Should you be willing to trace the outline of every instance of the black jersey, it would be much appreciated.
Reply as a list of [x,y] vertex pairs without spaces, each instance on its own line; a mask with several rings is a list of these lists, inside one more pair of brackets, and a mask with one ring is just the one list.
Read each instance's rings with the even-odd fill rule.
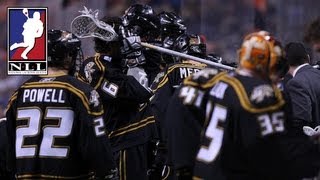
[[[139,112],[140,104],[147,102],[151,96],[152,93],[141,85],[133,76],[127,75],[123,72],[123,69],[120,64],[120,60],[110,58],[109,56],[101,55],[95,55],[97,56],[88,58],[81,69],[79,74],[79,78],[88,83],[98,91],[101,96],[104,106],[105,112],[106,126],[108,130],[112,146],[115,151],[135,145],[144,143],[148,137],[145,137],[144,127],[154,123],[155,122],[153,116],[149,116],[145,118],[141,118],[141,115],[137,115]],[[144,138],[137,138],[142,137]]]
[[198,65],[187,63],[176,63],[168,66],[158,74],[151,86],[151,88],[154,94],[150,103],[150,107],[151,107],[157,122],[158,122],[162,130],[160,131],[164,131],[164,124],[165,115],[170,99],[175,91],[181,84],[183,80],[192,74],[200,71],[205,68],[205,65],[199,64]]
[[[232,179],[236,180],[249,179],[293,179],[305,176],[311,176],[315,174],[319,168],[319,151],[318,146],[313,144],[305,137],[289,137],[287,132],[286,125],[285,101],[282,96],[281,92],[269,82],[253,77],[241,75],[238,72],[220,73],[216,75],[208,70],[197,74],[185,80],[183,85],[177,94],[178,102],[171,102],[170,108],[185,111],[178,116],[185,116],[186,119],[174,120],[169,135],[169,139],[172,152],[172,158],[176,168],[186,167],[190,167],[194,166],[194,173],[195,179]],[[178,153],[182,148],[186,149],[182,153]]]
[[[176,90],[169,102],[165,116],[164,126],[167,137],[167,144],[168,150],[169,162],[175,169],[179,169],[187,167],[192,168],[194,164],[194,158],[197,151],[198,145],[199,147],[200,134],[204,121],[205,110],[201,108],[200,101],[203,97],[204,91],[208,87],[202,87],[195,83],[190,83],[187,85],[182,84],[180,88]],[[192,76],[198,76],[197,80],[200,82],[204,82],[207,78],[216,76],[219,70],[213,69],[208,69],[206,68]],[[190,76],[184,80],[189,82]],[[196,101],[192,104],[187,101]]]
[[61,74],[62,75],[51,76],[33,77],[22,85],[12,96],[9,102],[6,115],[7,119],[7,130],[11,155],[10,157],[17,179],[87,179],[94,176],[104,176],[116,167],[112,157],[111,149],[104,125],[104,121],[102,117],[104,111],[98,93],[90,86],[70,76]]
[[284,159],[277,143],[282,138],[277,138],[284,134],[286,130],[285,125],[285,115],[284,108],[285,102],[279,90],[275,88],[269,83],[258,78],[254,78],[247,76],[243,76],[236,73],[224,74],[217,78],[210,84],[201,84],[209,86],[202,104],[202,108],[206,110],[205,121],[201,143],[196,156],[195,175],[205,179],[209,179],[213,178],[222,179],[226,178],[233,179],[247,179],[276,178],[277,175],[281,176],[280,172],[285,170],[278,167],[285,167]]

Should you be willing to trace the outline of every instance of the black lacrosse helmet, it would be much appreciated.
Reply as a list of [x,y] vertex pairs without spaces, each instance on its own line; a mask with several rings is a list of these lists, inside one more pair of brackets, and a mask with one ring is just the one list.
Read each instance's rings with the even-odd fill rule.
[[[160,13],[159,12],[158,17],[160,21],[160,30],[162,45],[162,47],[169,49],[173,49],[174,43],[179,36],[186,33],[186,29],[187,29],[182,18],[173,12],[166,12],[164,11]],[[175,58],[174,56],[163,53],[162,54],[162,58],[165,63],[168,64],[175,62]]]
[[69,71],[69,75],[75,75],[75,73],[79,71],[81,64],[82,66],[83,56],[81,48],[81,42],[75,35],[70,32],[61,30],[49,30],[48,33],[48,66],[50,67],[54,67],[62,69],[65,69]]
[[161,35],[162,39],[166,38],[167,37],[177,38],[179,36],[185,33],[187,28],[184,23],[183,19],[178,15],[173,12],[166,12],[164,11],[158,14],[158,15],[160,22],[161,31]]
[[[187,54],[201,58],[205,58],[206,56],[206,45],[203,41],[199,35],[191,34],[183,34],[177,38],[174,44],[173,50],[183,53]],[[180,61],[182,59],[178,57],[177,56],[176,61]]]
[[155,39],[156,38],[160,35],[159,28],[160,24],[159,19],[151,7],[152,6],[139,4],[134,4],[128,8],[122,18],[123,18],[123,24],[125,28],[129,29],[132,34],[138,35],[142,37],[151,38],[151,37]]

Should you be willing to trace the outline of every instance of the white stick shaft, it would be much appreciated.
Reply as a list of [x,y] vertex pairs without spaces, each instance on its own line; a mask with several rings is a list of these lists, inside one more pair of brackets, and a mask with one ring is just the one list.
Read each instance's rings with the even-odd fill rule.
[[210,65],[220,68],[228,70],[233,70],[236,68],[229,66],[218,63],[213,62],[205,59],[200,58],[186,54],[175,51],[168,49],[153,45],[148,43],[142,42],[141,41],[141,45],[148,48],[152,49],[168,54],[177,56],[188,59],[193,60]]

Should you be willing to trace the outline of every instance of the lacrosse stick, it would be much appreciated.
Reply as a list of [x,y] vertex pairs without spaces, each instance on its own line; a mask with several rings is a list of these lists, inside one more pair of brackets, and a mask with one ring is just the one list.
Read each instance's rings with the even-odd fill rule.
[[[82,13],[82,15],[76,17],[71,23],[71,32],[75,34],[77,37],[81,38],[96,37],[101,39],[105,41],[111,41],[115,40],[118,36],[114,30],[111,26],[97,19],[98,14],[98,10],[93,11],[90,9],[89,11],[85,6],[83,11],[78,11]],[[171,55],[177,56],[188,59],[197,61],[220,68],[228,70],[234,70],[235,68],[225,65],[218,63],[217,63],[204,59],[189,55],[175,51],[164,48],[150,44],[145,42],[141,42],[141,45],[144,47],[156,50],[157,51]]]
[[76,17],[71,23],[71,32],[77,36],[78,38],[82,38],[95,37],[101,39],[105,41],[112,41],[116,39],[117,39],[118,35],[117,34],[111,26],[107,24],[102,21],[98,20],[98,10],[92,11],[90,8],[89,10],[85,7],[84,6],[84,10],[78,12],[82,13],[82,14]]
[[235,70],[235,68],[230,66],[225,65],[218,63],[213,62],[208,60],[197,57],[182,53],[168,49],[161,47],[150,44],[149,43],[141,42],[141,45],[148,48],[156,50],[160,52],[165,53],[171,55],[178,56],[183,58],[192,60],[196,61],[210,65],[220,68],[228,70]]
[[23,8],[23,10],[22,11],[25,16],[29,19],[29,15],[28,10],[27,8]]

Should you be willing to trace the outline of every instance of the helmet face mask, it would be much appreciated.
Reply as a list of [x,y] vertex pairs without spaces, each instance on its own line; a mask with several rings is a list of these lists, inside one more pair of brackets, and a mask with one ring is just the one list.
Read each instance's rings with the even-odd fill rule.
[[60,30],[50,30],[48,33],[48,66],[60,69],[68,70],[68,71],[70,75],[74,75],[79,70],[83,60],[83,56],[81,48],[81,42],[76,36],[69,32]]
[[241,47],[238,52],[239,54],[239,64],[241,68],[250,70],[250,71],[255,73],[261,76],[262,78],[274,81],[279,78],[279,76],[284,73],[279,71],[284,71],[286,64],[284,61],[283,54],[284,54],[280,43],[271,36],[270,36],[268,32],[264,31],[259,32],[251,33],[245,37]]
[[153,10],[150,6],[146,5],[137,4],[130,6],[125,12],[125,13],[122,18],[122,22],[123,24],[132,34],[141,36],[142,39],[147,39],[145,40],[153,39],[157,39],[160,33],[158,27],[159,29],[160,24],[159,19],[155,14]]
[[[173,49],[176,51],[194,56],[202,58],[205,58],[206,56],[206,44],[201,40],[200,36],[192,34],[188,35],[189,34],[183,34],[176,39]],[[175,61],[177,62],[181,61],[181,58],[179,57],[175,57]]]

